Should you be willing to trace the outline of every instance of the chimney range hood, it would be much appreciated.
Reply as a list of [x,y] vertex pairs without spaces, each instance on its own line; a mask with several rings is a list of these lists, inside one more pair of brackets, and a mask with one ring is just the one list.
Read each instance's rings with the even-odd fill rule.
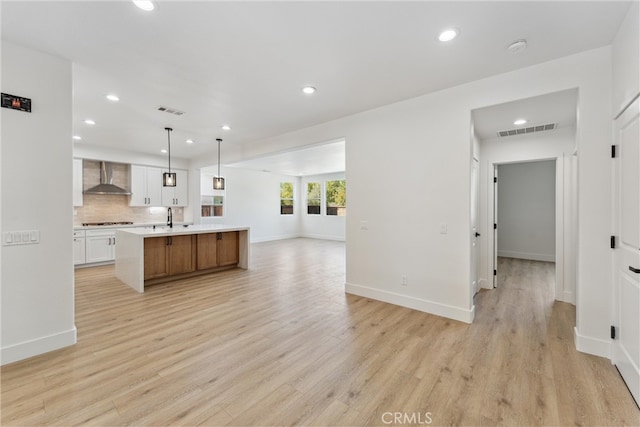
[[112,168],[110,164],[102,161],[100,163],[100,184],[90,188],[83,192],[85,194],[112,195],[131,195],[131,192],[113,184]]

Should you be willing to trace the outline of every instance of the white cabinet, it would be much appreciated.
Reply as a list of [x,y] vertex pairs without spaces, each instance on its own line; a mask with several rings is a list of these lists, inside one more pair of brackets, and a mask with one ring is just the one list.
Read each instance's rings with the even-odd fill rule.
[[86,263],[85,248],[85,230],[76,230],[73,234],[73,253],[74,265],[77,265]]
[[[188,171],[182,170],[171,170],[176,173],[176,187],[162,187],[162,206],[188,206]],[[168,172],[168,170],[164,170],[161,172]]]
[[129,206],[162,206],[162,171],[160,168],[135,165],[131,165],[130,181],[132,193]]
[[115,246],[116,242],[115,233],[115,229],[111,229],[107,230],[86,230],[86,263],[90,263],[110,261],[115,260]]
[[73,159],[73,206],[83,206],[83,159]]

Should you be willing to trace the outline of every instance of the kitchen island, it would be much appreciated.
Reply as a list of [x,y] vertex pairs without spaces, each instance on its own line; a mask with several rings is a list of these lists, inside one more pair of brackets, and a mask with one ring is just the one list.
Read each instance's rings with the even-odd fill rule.
[[115,251],[116,277],[120,280],[140,293],[144,292],[145,285],[165,282],[181,278],[210,273],[237,267],[249,269],[249,227],[210,224],[204,225],[175,226],[171,228],[136,228],[115,230],[118,244]]

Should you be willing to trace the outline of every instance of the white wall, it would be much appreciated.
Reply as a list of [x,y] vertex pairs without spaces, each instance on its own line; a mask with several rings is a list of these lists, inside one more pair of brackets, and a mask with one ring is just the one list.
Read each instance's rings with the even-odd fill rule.
[[72,205],[72,109],[71,62],[2,41],[2,92],[32,98],[32,114],[1,108],[2,130],[1,184],[2,206],[1,224],[2,232],[22,230],[40,230],[40,243],[35,245],[3,246],[1,254],[1,363],[5,364],[76,343],[76,329],[74,323],[74,283],[71,236],[73,228]]
[[[225,177],[225,186],[224,217],[209,217],[201,218],[199,209],[195,209],[194,216],[194,221],[206,224],[215,223],[249,226],[251,242],[258,242],[298,237],[300,219],[302,215],[300,200],[300,178],[272,173],[227,167],[221,167],[221,175]],[[280,215],[280,182],[294,182],[296,197],[293,215]],[[212,181],[212,176],[202,180],[204,185],[209,185]]]
[[[345,138],[349,209],[346,226],[347,256],[347,291],[469,322],[473,319],[474,310],[470,288],[470,170],[471,144],[469,131],[472,109],[573,88],[579,89],[577,137],[580,151],[578,212],[580,216],[578,265],[580,294],[577,306],[579,341],[596,343],[591,347],[596,354],[603,350],[603,339],[608,344],[610,301],[609,287],[601,285],[609,280],[610,260],[606,242],[610,233],[610,161],[603,155],[611,141],[611,48],[604,47],[481,80],[275,137],[229,151],[224,155],[228,162],[237,161],[337,138]],[[384,207],[379,203],[381,195],[391,195],[397,203]],[[448,223],[448,234],[440,234],[440,223]],[[402,274],[408,277],[408,286],[400,285]],[[367,221],[368,229],[361,229],[361,221]],[[391,179],[380,180],[381,171]]]
[[632,4],[623,22],[620,27],[612,45],[613,73],[613,94],[612,99],[614,116],[618,114],[640,93],[640,2],[636,1]]
[[[332,180],[345,180],[345,173],[334,173],[319,175],[301,177],[301,222],[300,233],[301,237],[345,241],[346,216],[330,216],[326,215],[325,182]],[[306,207],[306,193],[307,183],[316,182],[322,183],[321,215],[308,215]],[[347,201],[347,216],[349,211],[348,205],[350,201]]]
[[505,164],[498,165],[498,256],[551,262],[555,262],[556,225],[555,220],[556,212],[555,208],[556,164],[555,160]]

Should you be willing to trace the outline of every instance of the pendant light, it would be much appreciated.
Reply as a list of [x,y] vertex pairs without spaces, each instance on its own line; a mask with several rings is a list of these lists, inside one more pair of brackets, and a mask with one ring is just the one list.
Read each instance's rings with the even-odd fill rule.
[[218,169],[218,174],[213,179],[213,189],[216,190],[224,190],[225,188],[225,181],[223,177],[221,177],[220,170],[220,144],[222,141],[222,139],[218,138],[216,140],[218,144],[218,163],[217,161]]
[[170,138],[170,133],[173,129],[169,127],[164,127],[168,135],[168,172],[163,173],[163,187],[176,187],[176,173],[171,172],[171,161]]

